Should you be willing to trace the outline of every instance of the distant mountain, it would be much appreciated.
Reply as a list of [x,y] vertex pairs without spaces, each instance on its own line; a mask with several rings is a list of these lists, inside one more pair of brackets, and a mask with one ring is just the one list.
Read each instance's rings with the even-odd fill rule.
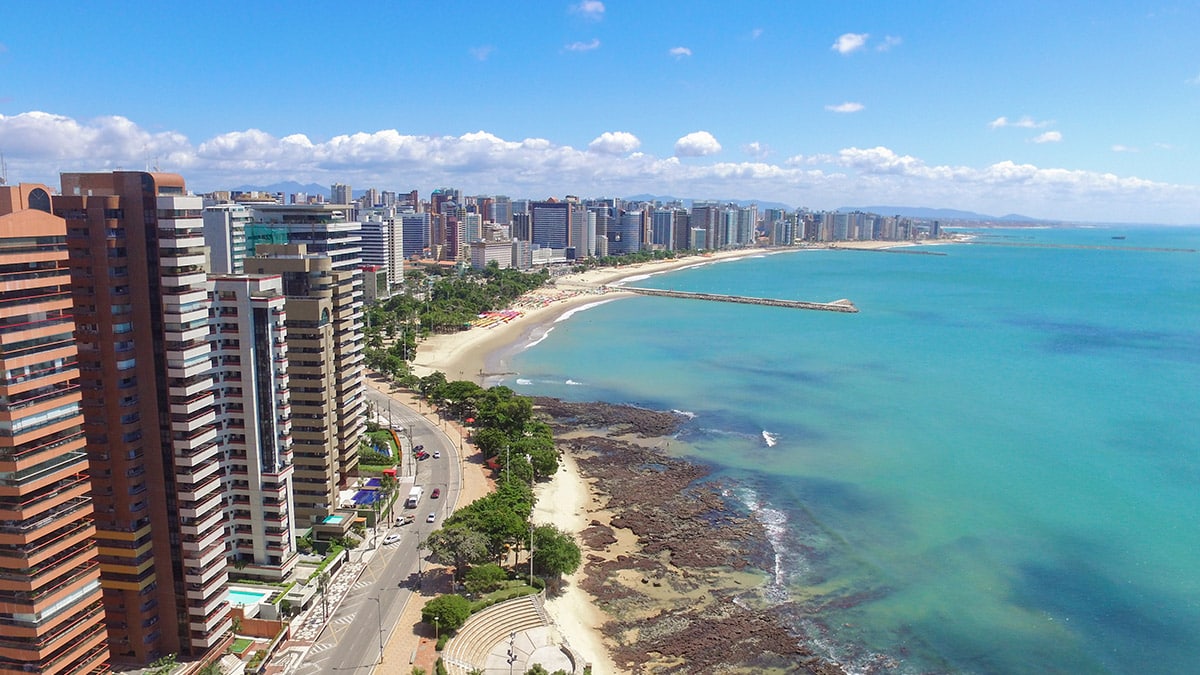
[[836,210],[840,212],[858,211],[888,216],[897,216],[911,218],[953,221],[1012,222],[1044,222],[1039,219],[1017,214],[1010,214],[1000,217],[960,210],[939,208],[892,206],[859,206],[855,207],[842,207]]
[[322,194],[328,199],[330,195],[330,186],[313,183],[305,185],[292,180],[263,186],[245,185],[229,188],[219,188],[234,191],[245,191],[250,192],[255,191],[273,193],[280,192],[286,195],[294,193],[304,193],[312,195]]
[[695,201],[715,201],[722,204],[732,203],[742,206],[757,205],[760,211],[767,209],[781,209],[789,212],[793,208],[783,203],[759,200],[731,199],[709,199],[681,198],[663,195],[640,194],[622,198],[623,200],[633,202],[652,202],[656,201],[664,203],[678,201],[690,206]]

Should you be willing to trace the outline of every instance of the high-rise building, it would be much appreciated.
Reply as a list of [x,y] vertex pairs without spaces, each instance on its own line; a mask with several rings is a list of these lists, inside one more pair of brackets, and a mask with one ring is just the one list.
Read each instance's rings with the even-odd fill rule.
[[615,227],[609,230],[608,250],[610,255],[621,255],[641,251],[641,240],[643,221],[643,211],[630,211],[622,214]]
[[203,212],[204,234],[205,241],[210,250],[208,271],[219,274],[237,274],[243,272],[243,263],[245,256],[253,254],[253,250],[247,250],[246,226],[251,222],[250,210],[245,205],[237,203],[207,204]]
[[430,199],[431,212],[435,214],[442,214],[447,213],[445,203],[452,203],[456,209],[458,204],[462,203],[462,197],[461,190],[449,187],[436,188],[431,194]]
[[[42,185],[22,184],[0,188],[0,352],[0,556],[0,672],[77,673],[107,672],[108,653],[93,510],[84,437],[65,222],[52,213],[50,190]],[[104,550],[104,559],[121,561],[134,552]]]
[[285,303],[294,464],[293,484],[296,527],[305,528],[331,514],[336,507],[338,490],[357,469],[359,441],[365,431],[365,396],[362,390],[362,333],[361,270],[337,271],[328,255],[309,252],[306,244],[260,245],[258,255],[245,261],[249,272],[281,276]]
[[497,224],[506,226],[511,224],[513,211],[511,199],[507,196],[503,195],[497,195],[492,198],[489,212],[484,214],[486,219]]
[[212,276],[212,297],[215,386],[219,445],[223,450],[223,483],[226,541],[230,561],[242,575],[280,582],[288,577],[298,560],[295,538],[292,485],[293,465],[291,409],[289,387],[285,301],[280,276],[254,275]]
[[536,246],[552,249],[566,249],[569,244],[569,230],[571,222],[571,204],[557,201],[531,202],[530,209],[530,216],[531,242]]
[[[394,207],[378,207],[360,212],[361,229],[360,233],[363,265],[385,270],[386,280],[382,289],[376,288],[372,291],[376,299],[389,297],[391,289],[399,287],[403,282],[403,240],[401,219]],[[364,292],[366,292],[366,284],[364,280]]]
[[214,376],[201,198],[187,195],[184,179],[171,173],[120,172],[91,174],[64,173],[54,211],[66,218],[87,451],[92,470],[93,496],[110,651],[113,659],[146,665],[161,656],[201,657],[224,649],[232,626],[228,598]]
[[400,220],[403,258],[408,259],[414,257],[423,257],[431,245],[431,218],[429,213],[404,213],[400,215]]
[[352,189],[350,185],[336,183],[331,186],[331,194],[330,203],[334,205],[349,205],[354,203],[352,193]]
[[704,249],[717,249],[719,240],[719,222],[721,207],[716,201],[702,201],[696,200],[693,204],[689,219],[691,229],[701,228],[705,230]]

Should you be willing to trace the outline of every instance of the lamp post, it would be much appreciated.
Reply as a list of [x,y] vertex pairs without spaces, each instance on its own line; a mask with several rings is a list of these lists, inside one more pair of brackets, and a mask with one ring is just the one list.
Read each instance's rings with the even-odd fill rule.
[[509,639],[509,646],[507,660],[510,667],[510,675],[513,675],[513,665],[517,659],[515,651],[515,632],[510,632]]
[[384,659],[384,648],[382,632],[382,612],[380,599],[377,597],[370,598],[375,601],[377,605],[377,620],[378,624],[377,628],[378,632],[379,654],[379,658],[377,663],[382,664]]
[[[529,547],[528,552],[530,572],[529,573],[529,582],[532,586],[534,573],[533,571],[534,563],[533,553],[534,555],[533,537],[534,529],[532,519],[530,519],[529,526]],[[530,482],[531,496],[534,488],[534,474],[532,468],[532,458],[530,454],[526,454],[526,458],[530,465],[531,474]]]
[[435,644],[439,639],[440,616],[434,616],[435,638]]

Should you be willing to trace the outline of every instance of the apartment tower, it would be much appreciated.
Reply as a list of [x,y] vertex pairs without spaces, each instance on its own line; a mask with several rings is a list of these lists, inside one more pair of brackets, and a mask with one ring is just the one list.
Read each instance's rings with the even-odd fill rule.
[[[348,483],[348,477],[357,471],[357,450],[365,422],[352,401],[346,401],[348,378],[354,378],[361,388],[361,355],[354,344],[361,342],[360,305],[352,302],[357,281],[349,272],[335,271],[330,256],[308,252],[306,244],[260,245],[257,256],[246,259],[247,268],[254,273],[278,275],[281,279],[285,304],[293,437],[295,520],[298,528],[307,528],[329,515],[337,506],[338,489]],[[358,326],[356,339],[353,326]]]
[[81,408],[65,222],[52,214],[50,190],[42,185],[0,186],[0,474],[0,638],[0,673],[99,673],[109,671],[100,575]]
[[264,275],[211,276],[214,332],[216,397],[219,445],[223,450],[226,543],[231,564],[242,575],[269,581],[284,581],[297,562],[292,487],[293,468],[292,429],[289,387],[285,301],[281,277]]
[[201,199],[187,194],[183,178],[163,172],[62,173],[62,195],[54,199],[55,212],[66,219],[87,451],[93,473],[93,494],[110,651],[114,661],[145,664],[172,653],[189,660],[220,651],[228,643],[230,626],[221,489],[222,468],[217,436],[215,389]]

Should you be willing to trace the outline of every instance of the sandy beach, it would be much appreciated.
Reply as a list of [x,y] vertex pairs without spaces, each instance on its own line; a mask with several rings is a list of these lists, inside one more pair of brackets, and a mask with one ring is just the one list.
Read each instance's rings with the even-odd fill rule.
[[[548,598],[545,607],[574,650],[591,663],[593,675],[615,674],[619,672],[603,643],[597,628],[604,623],[605,617],[596,605],[595,600],[579,587],[584,571],[582,567],[566,579],[563,591],[557,596]],[[538,485],[536,491],[537,501],[532,518],[536,524],[552,524],[567,532],[580,533],[596,515],[597,505],[572,456],[564,454],[559,473],[550,481]]]

